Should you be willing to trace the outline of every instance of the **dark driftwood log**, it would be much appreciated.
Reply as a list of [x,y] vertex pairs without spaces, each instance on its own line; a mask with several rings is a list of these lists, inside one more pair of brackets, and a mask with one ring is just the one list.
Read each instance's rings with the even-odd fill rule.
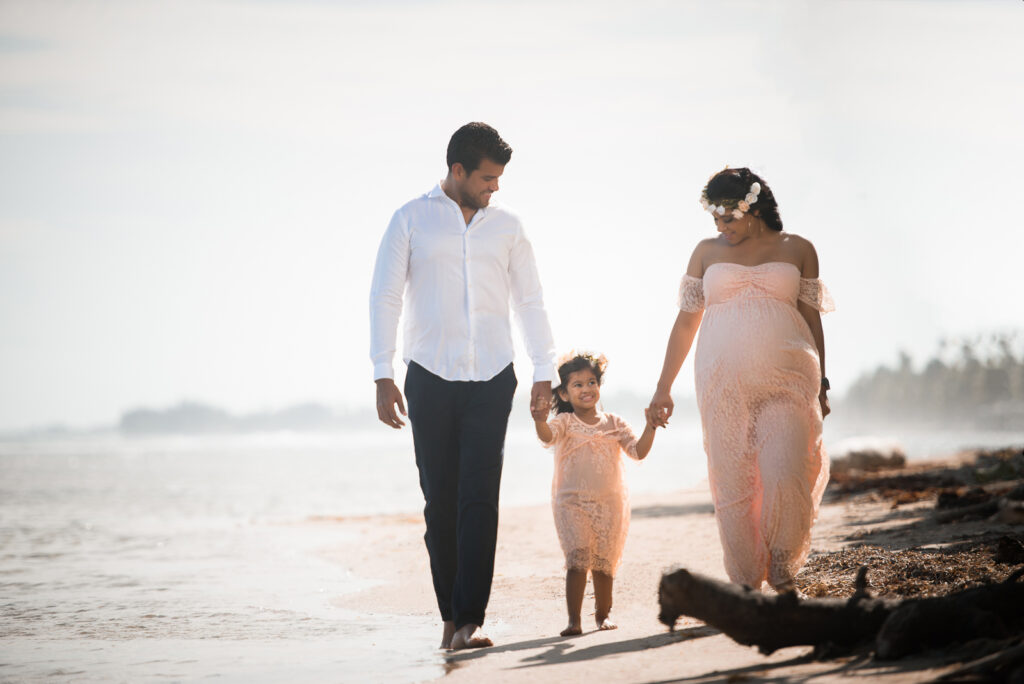
[[858,591],[849,599],[798,599],[794,594],[771,596],[750,589],[679,569],[663,576],[659,587],[660,621],[672,628],[680,615],[695,617],[722,631],[739,643],[757,646],[761,652],[767,654],[784,647],[799,645],[825,646],[829,644],[840,646],[853,646],[873,639],[898,602],[887,599],[872,598],[864,590],[864,570],[858,575]]
[[866,567],[858,572],[856,593],[849,599],[798,599],[794,594],[771,596],[681,569],[663,575],[659,588],[660,620],[672,628],[680,615],[695,617],[720,630],[739,643],[756,646],[765,654],[787,646],[809,645],[824,649],[874,643],[874,648],[879,658],[896,658],[922,650],[981,637],[1004,638],[1024,630],[1024,584],[1016,581],[1024,572],[1019,570],[1003,583],[977,587],[947,596],[905,600],[873,598],[866,592]]

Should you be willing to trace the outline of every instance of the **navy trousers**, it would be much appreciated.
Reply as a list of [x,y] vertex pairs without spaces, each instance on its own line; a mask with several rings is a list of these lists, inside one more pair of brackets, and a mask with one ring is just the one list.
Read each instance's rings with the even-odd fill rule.
[[477,382],[444,380],[411,361],[406,375],[405,390],[421,487],[425,501],[426,542],[438,606],[443,620],[455,622],[456,629],[470,623],[482,626],[492,583],[498,519],[498,502],[505,436],[517,381],[511,364],[490,380]]

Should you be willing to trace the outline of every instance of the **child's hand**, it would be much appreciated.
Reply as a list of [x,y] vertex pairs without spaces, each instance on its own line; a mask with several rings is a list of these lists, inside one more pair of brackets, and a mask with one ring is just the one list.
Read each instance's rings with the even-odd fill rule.
[[535,422],[546,422],[547,419],[550,413],[550,406],[546,404],[535,403],[531,405],[531,415]]
[[651,427],[651,428],[656,430],[660,426],[654,422],[652,413],[650,408],[645,408],[644,413],[646,421],[647,426]]

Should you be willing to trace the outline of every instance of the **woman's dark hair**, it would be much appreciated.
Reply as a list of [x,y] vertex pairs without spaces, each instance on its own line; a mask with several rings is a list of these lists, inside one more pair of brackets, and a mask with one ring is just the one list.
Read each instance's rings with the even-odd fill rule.
[[747,168],[741,168],[727,168],[715,174],[708,182],[704,189],[704,195],[711,204],[720,204],[722,200],[730,200],[734,203],[745,198],[754,182],[760,183],[761,188],[756,203],[750,206],[750,211],[764,220],[768,228],[780,232],[783,227],[776,200],[770,188],[764,180]]
[[510,160],[512,149],[500,136],[494,128],[482,122],[471,122],[458,129],[451,137],[447,150],[447,164],[450,171],[455,163],[460,163],[468,175],[477,169],[484,158],[503,166]]
[[552,390],[552,408],[556,414],[574,412],[572,404],[568,401],[561,398],[559,394],[560,390],[567,390],[567,384],[571,374],[582,370],[589,369],[593,372],[599,385],[602,384],[604,371],[607,365],[607,359],[602,355],[595,356],[589,353],[576,353],[571,358],[560,365],[558,369],[560,384]]

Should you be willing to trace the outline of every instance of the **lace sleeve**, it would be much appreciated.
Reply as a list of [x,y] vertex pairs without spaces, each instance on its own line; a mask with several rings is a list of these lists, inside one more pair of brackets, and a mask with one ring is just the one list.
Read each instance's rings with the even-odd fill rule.
[[799,291],[798,300],[807,303],[821,313],[827,313],[835,310],[835,305],[831,295],[824,283],[819,279],[801,278]]
[[631,458],[635,460],[640,460],[637,451],[637,445],[638,439],[630,425],[619,416],[612,414],[611,416],[616,434],[616,438],[623,451]]
[[550,448],[556,445],[565,434],[565,430],[566,422],[565,417],[569,414],[557,414],[546,422],[552,433],[552,440],[549,442],[545,442],[538,437],[539,440],[544,448]]
[[680,310],[695,313],[702,311],[705,305],[703,286],[703,280],[700,278],[696,278],[687,274],[683,276],[680,285],[677,301],[677,305]]

